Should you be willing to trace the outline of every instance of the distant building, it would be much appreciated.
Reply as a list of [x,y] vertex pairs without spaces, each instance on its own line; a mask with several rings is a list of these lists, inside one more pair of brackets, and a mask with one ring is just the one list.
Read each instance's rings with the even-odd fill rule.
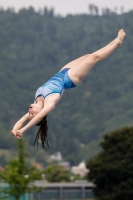
[[34,163],[33,165],[36,169],[41,170],[43,169],[42,165],[39,163]]
[[50,183],[43,181],[35,181],[35,185],[39,187],[39,188],[43,187],[45,188],[43,192],[39,193],[31,194],[29,200],[34,200],[45,199],[50,200],[54,199],[56,200],[65,199],[69,200],[70,199],[74,200],[74,199],[78,200],[82,199],[91,200],[94,198],[92,190],[95,187],[93,183],[91,183],[84,181],[80,182],[64,183]]
[[0,171],[5,171],[5,170],[1,165],[0,167]]
[[[43,188],[45,189],[40,192],[35,192],[32,194],[26,194],[22,196],[21,196],[20,200],[44,200],[42,199],[51,200],[70,200],[68,199],[72,200],[77,199],[79,200],[82,199],[91,200],[94,198],[92,190],[95,187],[93,183],[85,182],[84,181],[68,183],[49,183],[46,181],[35,181],[35,185],[39,187],[37,188]],[[0,183],[0,190],[4,188],[4,189],[8,189],[9,185],[4,183]],[[8,200],[13,200],[12,196],[11,198],[8,198]],[[4,194],[0,193],[0,197],[4,196],[2,195]]]
[[57,152],[51,155],[50,156],[51,160],[56,161],[61,161],[62,159],[62,157],[61,152]]
[[84,177],[88,172],[89,171],[86,167],[86,166],[85,162],[81,162],[78,166],[74,166],[71,168],[71,172],[76,175],[79,175],[80,177]]
[[70,163],[65,161],[63,162],[64,161],[58,163],[59,165],[64,167],[65,169],[70,170]]

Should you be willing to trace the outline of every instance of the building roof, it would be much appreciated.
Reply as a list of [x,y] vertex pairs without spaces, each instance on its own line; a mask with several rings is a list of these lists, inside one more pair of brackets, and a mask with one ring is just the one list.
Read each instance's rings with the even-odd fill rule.
[[92,188],[96,186],[93,184],[93,183],[85,181],[81,181],[71,182],[67,183],[69,182],[65,183],[66,182],[62,183],[63,182],[59,183],[55,182],[56,183],[50,183],[46,181],[35,181],[35,185],[39,187],[45,187],[49,188],[53,187],[51,188],[63,187],[72,188],[77,187],[75,188],[80,187],[85,187]]

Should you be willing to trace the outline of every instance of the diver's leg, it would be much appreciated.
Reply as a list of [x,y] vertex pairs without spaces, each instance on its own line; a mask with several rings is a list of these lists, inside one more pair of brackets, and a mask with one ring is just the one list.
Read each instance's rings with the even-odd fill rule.
[[[72,68],[76,66],[87,57],[86,56],[85,54],[84,56],[82,56],[66,64],[60,71],[65,68]],[[101,49],[107,48],[105,47],[112,45],[116,39],[113,40],[113,41],[108,44],[108,45]]]
[[85,56],[86,55],[82,56],[72,61],[71,61],[64,66],[60,71],[63,69],[67,68],[71,68],[77,65],[83,60],[84,60]]
[[125,33],[123,29],[121,29],[118,33],[118,35],[116,39],[114,41],[110,43],[112,45],[108,45],[101,49],[91,54],[89,54],[85,55],[83,59],[75,66],[71,68],[68,72],[68,74],[71,80],[76,84],[80,83],[90,70],[96,63],[106,58],[117,48],[121,45],[126,34]]

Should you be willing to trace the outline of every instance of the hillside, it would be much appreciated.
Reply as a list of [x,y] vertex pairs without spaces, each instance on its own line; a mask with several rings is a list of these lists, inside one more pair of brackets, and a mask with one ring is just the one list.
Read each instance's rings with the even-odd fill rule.
[[[16,13],[12,11],[0,11],[0,63],[1,109],[0,113],[1,137],[0,147],[2,152],[9,150],[14,149],[13,140],[9,134],[15,122],[24,114],[28,111],[29,104],[33,102],[36,89],[57,72],[63,65],[72,60],[87,53],[91,53],[108,43],[115,38],[118,31],[121,28],[125,29],[127,36],[121,48],[117,50],[107,60],[103,61],[95,66],[81,84],[77,88],[66,91],[55,110],[51,112],[48,118],[49,128],[49,138],[50,148],[47,154],[51,154],[54,152],[61,151],[63,158],[73,163],[77,163],[84,159],[88,159],[94,155],[99,149],[98,144],[104,134],[121,127],[126,126],[132,126],[133,122],[133,97],[132,93],[133,87],[133,30],[132,22],[133,16],[133,11],[121,15],[101,16],[79,15],[74,16],[70,15],[66,17],[56,16],[50,12],[42,14],[35,12],[31,7],[29,10],[23,9]],[[24,138],[30,142],[29,151],[31,155],[31,159],[35,159],[39,162],[46,163],[50,162],[44,151],[41,147],[37,150],[32,148],[36,131],[33,128],[24,134]],[[0,153],[1,163],[4,163],[3,153]]]

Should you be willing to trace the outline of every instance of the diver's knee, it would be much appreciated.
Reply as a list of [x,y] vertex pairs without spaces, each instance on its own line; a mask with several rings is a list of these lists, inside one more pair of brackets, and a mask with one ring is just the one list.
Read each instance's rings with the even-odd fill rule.
[[89,58],[92,59],[93,62],[95,63],[99,61],[100,61],[100,55],[99,55],[95,52],[96,53],[89,54]]

